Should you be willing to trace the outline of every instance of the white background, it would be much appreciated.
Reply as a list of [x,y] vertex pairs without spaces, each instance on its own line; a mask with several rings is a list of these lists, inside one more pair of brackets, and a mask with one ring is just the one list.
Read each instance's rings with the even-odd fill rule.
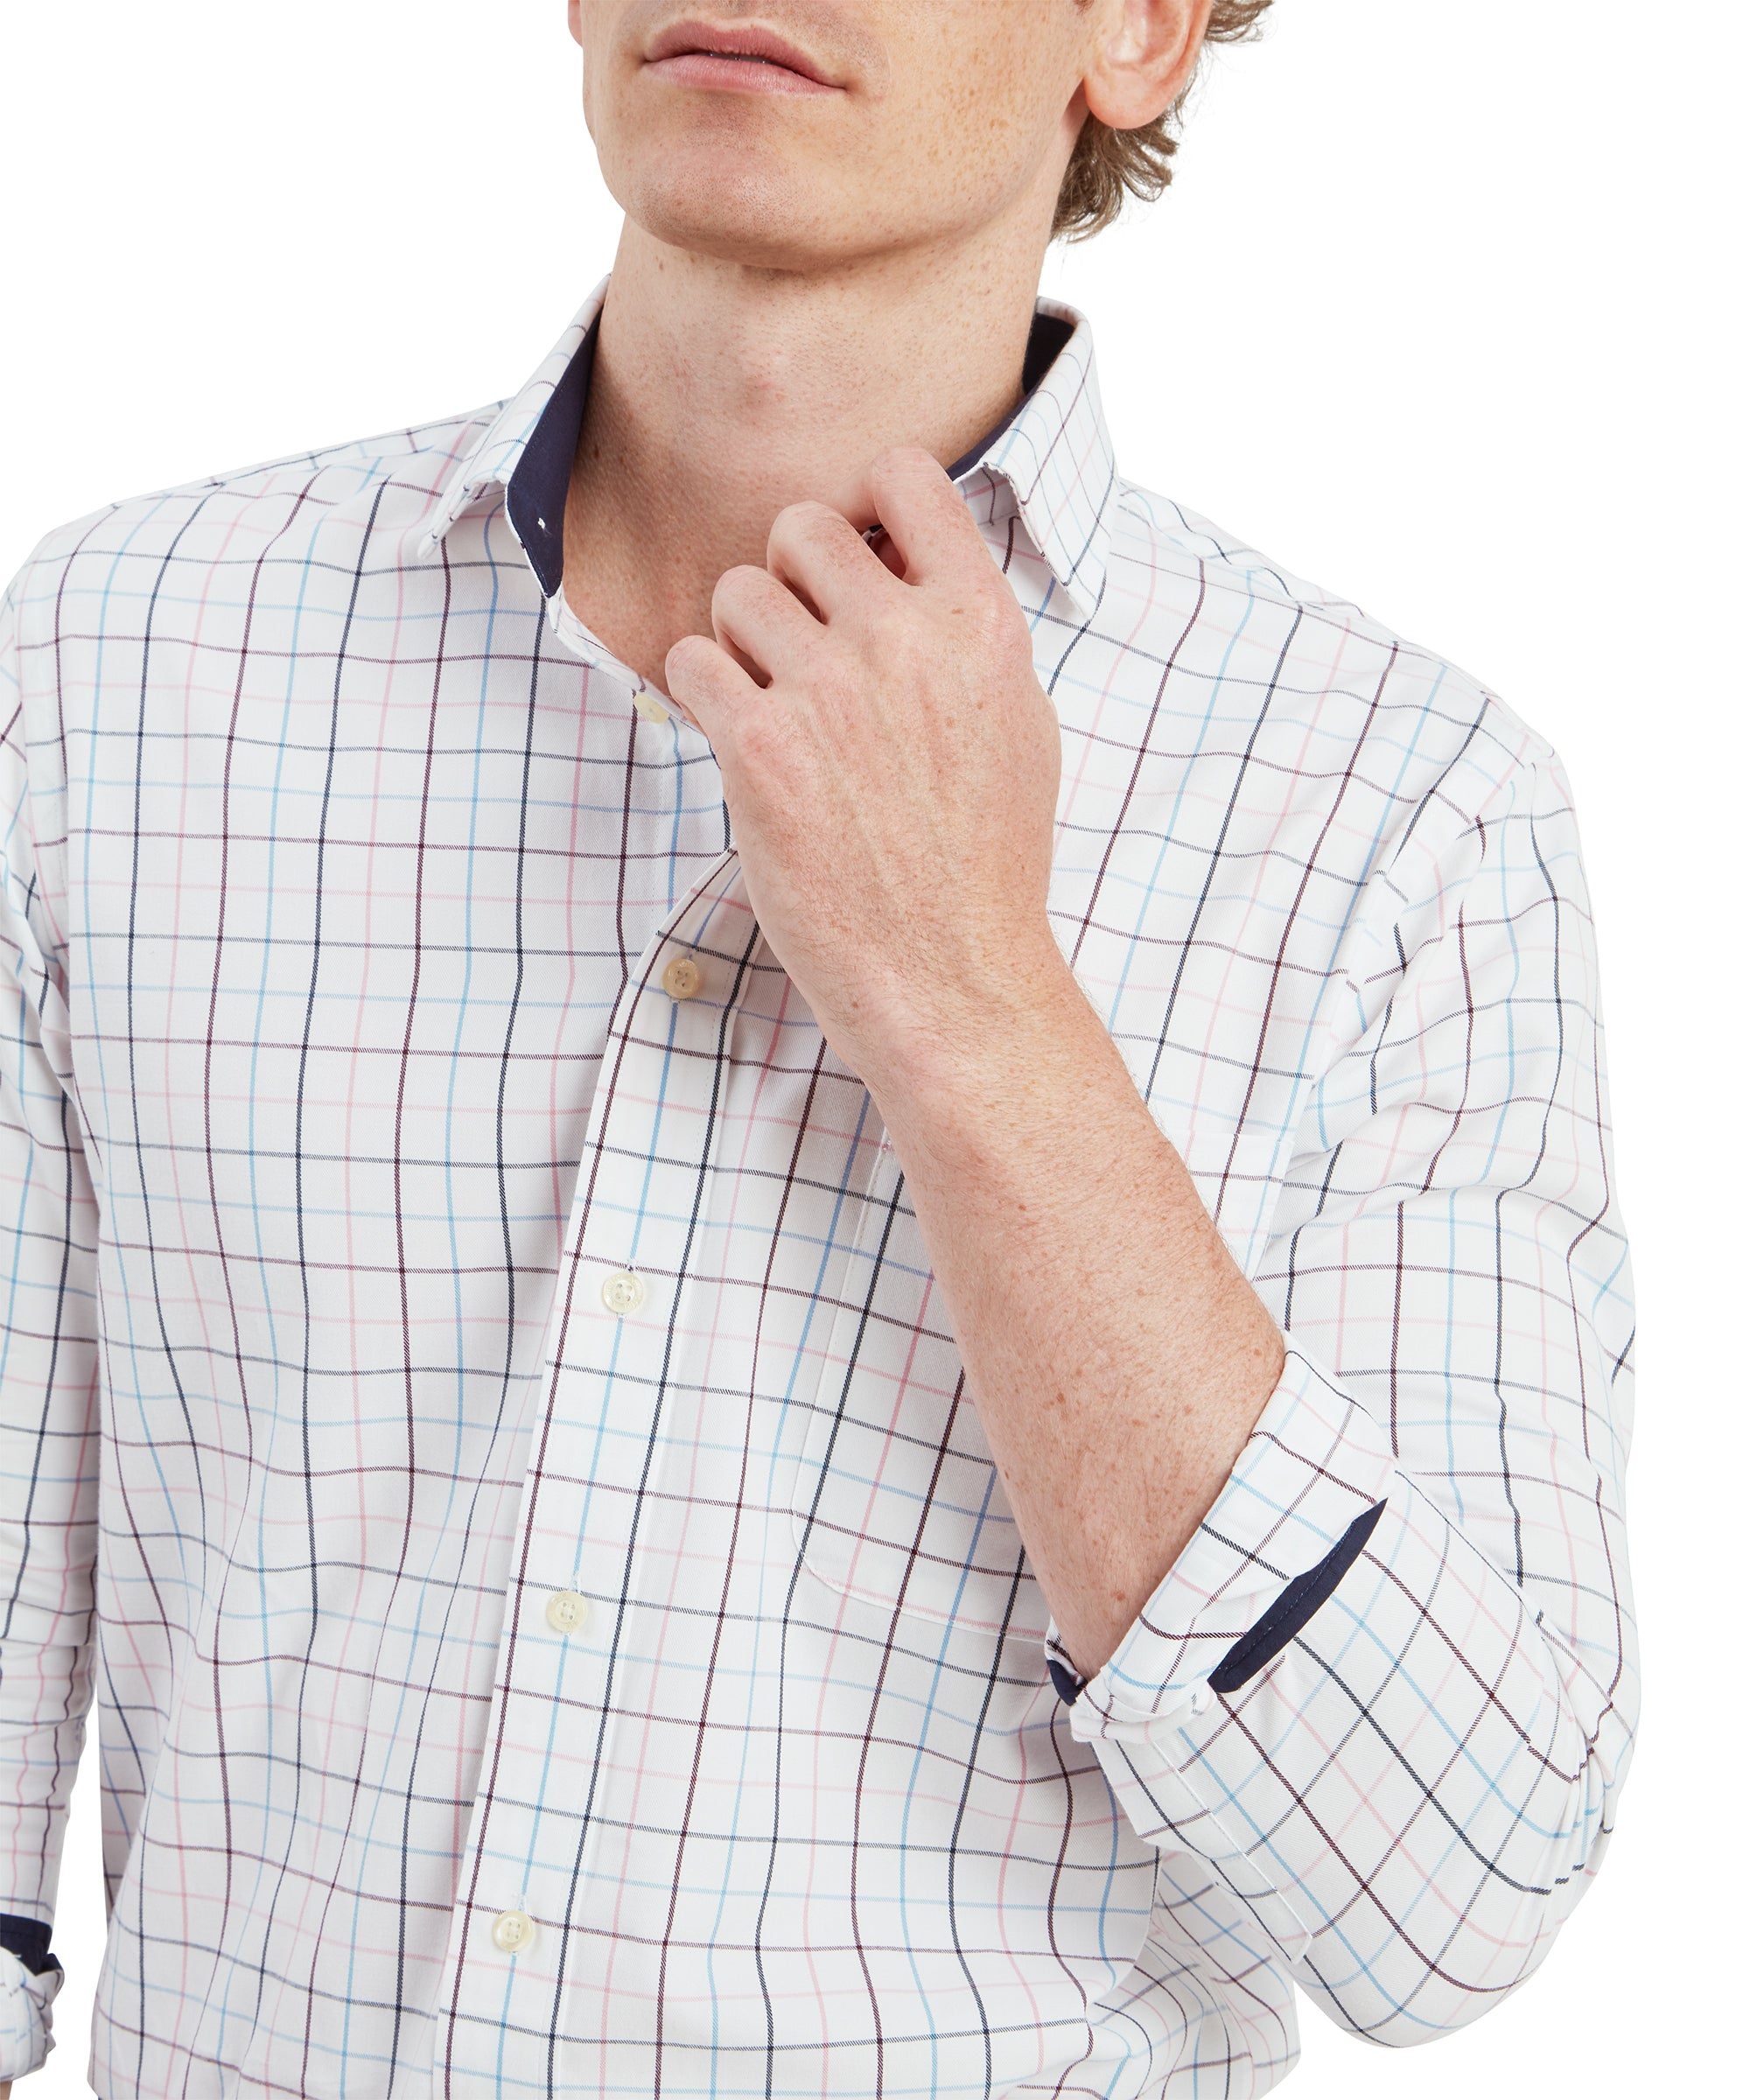
[[[1092,315],[1121,465],[1485,679],[1559,746],[1574,780],[1600,920],[1619,1160],[1642,1306],[1642,1408],[1630,1498],[1645,1647],[1647,1719],[1612,1858],[1536,1980],[1475,2027],[1406,2058],[1348,2040],[1309,2011],[1296,2100],[1516,2100],[1534,2095],[1723,2095],[1744,2090],[1746,1466],[1738,1293],[1743,1264],[1746,655],[1744,201],[1730,134],[1741,129],[1746,10],[1724,0],[1659,10],[1643,0],[1278,0],[1267,41],[1220,57],[1199,99],[1169,196],[1088,247],[1054,256],[1046,282]],[[117,496],[494,400],[519,386],[612,258],[619,216],[594,174],[561,0],[13,1],[1,14],[0,573],[50,527]],[[37,2100],[83,2094],[89,2002],[103,1941],[94,1759],[88,1756],[72,1818],[54,1942],[71,1974],[55,2011],[60,2046],[28,2089]]]

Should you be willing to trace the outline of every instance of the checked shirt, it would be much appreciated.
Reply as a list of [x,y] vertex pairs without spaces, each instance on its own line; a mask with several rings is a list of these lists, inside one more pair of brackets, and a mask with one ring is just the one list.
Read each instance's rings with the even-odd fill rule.
[[[94,1699],[109,1912],[88,2068],[102,2100],[472,2100],[565,2095],[1247,2096],[1292,2063],[1296,1992],[1376,2041],[1418,2042],[1482,2013],[1533,1970],[1600,1861],[1630,1753],[1637,1684],[1622,1523],[1633,1315],[1612,1171],[1592,926],[1567,781],[1551,749],[1471,678],[1116,472],[1084,318],[1041,301],[1023,406],[953,472],[1027,620],[1064,740],[1050,914],[1061,948],[1290,1348],[1284,1376],[1205,1523],[1094,1678],[1073,1677],[991,1464],[899,1165],[862,1082],[837,1061],[752,917],[710,746],[579,624],[561,591],[559,524],[604,286],[521,393],[486,410],[129,500],[51,535],[7,595],[0,649],[0,2077],[41,2063],[61,1972],[46,1952],[68,1795]],[[1062,1278],[1068,1301],[1152,1284],[1111,1272]]]

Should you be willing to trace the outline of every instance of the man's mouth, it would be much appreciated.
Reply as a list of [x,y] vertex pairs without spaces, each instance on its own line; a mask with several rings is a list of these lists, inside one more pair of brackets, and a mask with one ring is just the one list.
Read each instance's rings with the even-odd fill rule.
[[646,67],[678,85],[743,92],[819,94],[843,92],[840,87],[810,55],[770,30],[753,24],[717,24],[696,19],[670,24],[654,38],[646,56]]

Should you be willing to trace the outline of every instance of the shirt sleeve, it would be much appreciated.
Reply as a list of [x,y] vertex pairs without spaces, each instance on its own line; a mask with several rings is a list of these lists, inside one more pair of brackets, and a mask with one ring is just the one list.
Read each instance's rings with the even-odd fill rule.
[[[52,920],[28,770],[15,604],[10,597],[0,610],[0,1914],[52,1925],[68,1796],[82,1745],[89,1704],[98,1483],[94,1323],[95,1212],[71,1083],[69,1028],[60,942]],[[38,2068],[52,2047],[50,2006],[62,1979],[44,1940],[45,1968],[29,1966],[10,1946],[0,1947],[0,2081]]]
[[1052,1628],[1047,1648],[1076,1738],[1091,1743],[1135,1830],[1164,1850],[1195,1855],[1258,1920],[1301,1986],[1338,2020],[1382,2043],[1410,2044],[1467,2023],[1531,1974],[1601,1860],[1631,1750],[1638,1684],[1622,1512],[1633,1327],[1628,1254],[1614,1206],[1592,920],[1566,780],[1547,752],[1452,834],[1418,885],[1393,884],[1392,924],[1373,947],[1376,968],[1348,984],[1348,1039],[1313,1092],[1255,1283],[1288,1343],[1282,1378],[1206,1520],[1102,1668],[1083,1685],[1063,1678],[1068,1660]]

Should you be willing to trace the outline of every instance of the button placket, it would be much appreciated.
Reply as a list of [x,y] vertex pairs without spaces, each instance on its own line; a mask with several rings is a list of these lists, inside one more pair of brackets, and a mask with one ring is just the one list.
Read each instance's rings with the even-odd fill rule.
[[[540,1391],[556,1435],[534,1421],[529,1452],[548,1451],[540,1470],[525,1475],[515,1563],[549,1588],[541,1606],[549,1638],[518,1642],[501,1661],[496,1691],[508,1750],[491,1795],[475,1799],[467,1856],[480,1862],[480,1895],[503,1900],[509,1873],[523,1880],[514,1906],[493,1916],[494,1945],[518,1954],[527,1980],[543,1969],[535,1920],[574,1918],[600,1844],[601,1818],[579,1829],[589,1787],[581,1775],[596,1760],[609,1760],[619,1721],[606,1698],[626,1612],[643,1609],[626,1558],[634,1550],[643,1438],[635,1426],[640,1406],[650,1409],[654,1431],[669,1352],[667,1287],[683,1265],[687,1218],[650,1192],[648,1158],[709,1136],[708,1102],[690,1101],[661,1074],[669,1053],[676,993],[661,981],[658,959],[685,960],[704,982],[695,950],[725,906],[732,939],[746,907],[738,859],[729,851],[653,936],[612,1018],[603,1081],[594,1099],[545,1342]],[[586,1567],[595,1601],[567,1586],[574,1567]],[[619,1595],[626,1602],[616,1611],[600,1601]],[[500,1648],[514,1638],[508,1611]],[[466,1956],[459,1928],[453,1959]]]

